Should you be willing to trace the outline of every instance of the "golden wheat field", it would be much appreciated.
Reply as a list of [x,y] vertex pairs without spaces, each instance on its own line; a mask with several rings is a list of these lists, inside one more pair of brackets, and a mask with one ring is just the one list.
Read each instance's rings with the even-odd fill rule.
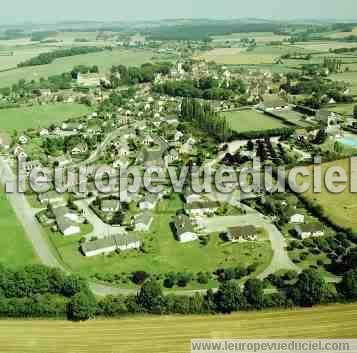
[[198,316],[136,317],[113,320],[95,320],[82,323],[75,323],[66,321],[18,320],[0,321],[0,353],[7,353],[135,353],[184,353],[190,351],[190,339],[195,338],[349,338],[356,337],[357,327],[357,303],[355,304],[323,306],[310,309],[282,310],[283,311],[242,313],[224,316]]

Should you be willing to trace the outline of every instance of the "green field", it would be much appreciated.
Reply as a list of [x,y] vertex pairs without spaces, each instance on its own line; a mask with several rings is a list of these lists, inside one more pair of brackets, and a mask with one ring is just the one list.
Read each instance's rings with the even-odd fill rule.
[[229,112],[223,113],[230,125],[233,130],[239,133],[251,131],[262,131],[272,129],[280,128],[284,127],[284,124],[278,120],[258,112],[254,110],[242,110],[244,111]]
[[18,267],[38,262],[38,261],[31,244],[27,238],[24,230],[20,224],[4,193],[2,188],[0,186],[0,227],[1,231],[0,240],[0,248],[2,249],[0,252],[0,263],[4,264],[9,267]]
[[39,80],[41,77],[46,78],[52,75],[56,75],[71,71],[75,65],[98,65],[101,71],[107,71],[111,66],[120,64],[133,66],[136,65],[140,65],[151,60],[154,55],[153,52],[145,50],[130,50],[119,49],[111,51],[106,51],[75,56],[62,58],[55,60],[52,64],[21,68],[8,71],[0,72],[0,87],[5,87],[17,83],[20,79],[33,80]]
[[14,130],[25,130],[31,128],[43,127],[59,121],[63,121],[68,119],[82,116],[88,113],[90,110],[87,106],[78,104],[68,104],[62,103],[60,104],[51,104],[39,106],[16,108],[4,109],[0,110],[0,130],[10,132]]
[[160,316],[131,317],[114,320],[97,320],[81,323],[73,323],[65,321],[31,320],[26,321],[16,320],[0,321],[0,341],[1,353],[150,353],[190,353],[190,339],[238,339],[259,338],[263,339],[274,338],[296,338],[307,339],[326,338],[330,339],[355,338],[357,329],[357,304],[341,304],[304,309],[286,310],[267,312],[260,312],[240,313],[222,316]]
[[[150,250],[146,253],[128,252],[111,256],[99,256],[92,258],[86,258],[79,253],[78,248],[79,237],[64,238],[60,235],[50,235],[51,239],[58,251],[60,256],[69,268],[83,275],[110,274],[130,273],[137,270],[144,270],[150,273],[164,274],[170,271],[182,272],[187,271],[195,274],[201,271],[213,271],[220,267],[233,267],[239,264],[247,266],[253,263],[259,263],[258,273],[267,267],[273,257],[269,241],[247,244],[226,244],[216,235],[212,235],[207,246],[200,245],[198,241],[186,244],[181,244],[175,240],[170,225],[177,210],[182,209],[182,204],[177,195],[171,200],[164,200],[158,207],[156,216],[149,234],[141,236],[144,242]],[[131,284],[127,283],[124,287]]]
[[[357,231],[357,200],[356,195],[350,192],[349,184],[350,179],[350,163],[349,159],[331,162],[323,165],[322,170],[322,177],[324,178],[327,168],[334,166],[340,166],[345,170],[348,178],[348,183],[344,192],[336,194],[330,193],[323,184],[322,193],[313,193],[312,187],[306,192],[306,196],[311,200],[316,202],[321,205],[328,216],[337,224],[343,227],[350,227]],[[301,181],[307,181],[311,183],[311,177],[301,178]],[[310,175],[312,172],[312,166],[310,169]],[[356,183],[357,179],[352,181]]]

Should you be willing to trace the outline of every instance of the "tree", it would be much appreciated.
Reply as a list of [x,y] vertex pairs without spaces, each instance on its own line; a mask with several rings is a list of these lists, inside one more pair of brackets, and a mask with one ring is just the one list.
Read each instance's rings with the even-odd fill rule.
[[293,298],[295,303],[304,306],[312,306],[320,303],[324,295],[325,286],[325,282],[321,274],[316,271],[317,270],[307,269],[302,272],[299,276],[293,292],[294,293]]
[[157,313],[161,313],[163,310],[164,298],[163,294],[162,289],[159,283],[153,280],[147,280],[143,285],[138,295],[137,300],[138,304],[140,305],[149,312]]
[[231,313],[232,311],[236,311],[243,307],[245,303],[244,298],[241,291],[239,282],[235,280],[231,280],[223,283],[219,288],[219,289],[215,296],[215,302],[217,307],[220,312],[225,313]]
[[354,105],[353,114],[353,118],[356,119],[357,119],[357,105]]
[[75,321],[80,321],[87,320],[91,318],[95,315],[97,309],[96,305],[96,301],[94,297],[91,292],[87,291],[81,291],[73,296],[70,301],[68,305],[68,318]]
[[264,303],[264,285],[262,281],[261,280],[252,278],[253,279],[248,279],[244,287],[244,295],[246,299],[249,304],[256,308],[262,308]]
[[343,293],[347,299],[351,299],[353,300],[357,299],[357,269],[353,269],[355,270],[351,270],[344,274],[340,287]]
[[140,285],[144,283],[145,281],[149,276],[149,274],[144,271],[136,271],[132,273],[132,277],[131,278],[132,282],[138,285]]

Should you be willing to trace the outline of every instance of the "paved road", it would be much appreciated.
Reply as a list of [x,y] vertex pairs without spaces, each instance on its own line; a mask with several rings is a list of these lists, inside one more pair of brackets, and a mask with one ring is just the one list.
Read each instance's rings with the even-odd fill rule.
[[[15,192],[6,194],[10,204],[14,210],[19,221],[22,225],[28,238],[31,242],[36,253],[44,265],[59,268],[67,273],[71,272],[63,266],[53,254],[44,234],[41,225],[39,224],[34,216],[34,212],[26,198],[22,193],[17,192],[15,187]],[[16,178],[8,163],[4,157],[0,157],[0,172],[2,172],[0,176],[0,182],[4,187],[6,182],[15,183]],[[92,282],[91,281],[90,286],[94,294],[101,296],[109,294],[127,294],[128,290],[111,287]],[[136,291],[128,291],[132,293]]]
[[[296,265],[291,260],[286,249],[286,242],[284,236],[274,224],[265,216],[254,209],[240,203],[239,194],[230,194],[229,198],[226,195],[226,201],[230,203],[231,205],[240,207],[246,211],[246,215],[215,217],[203,220],[204,226],[214,232],[220,232],[226,230],[227,227],[243,225],[253,225],[264,228],[268,231],[273,253],[273,257],[271,262],[267,268],[260,274],[256,277],[263,279],[281,269],[288,270],[294,270],[301,273],[301,269]],[[218,193],[208,196],[212,199],[221,200],[222,196]]]
[[88,202],[91,202],[92,200],[86,201],[88,200],[80,200],[75,202],[78,207],[84,212],[84,216],[86,217],[93,227],[93,231],[86,236],[87,240],[95,237],[99,239],[104,238],[110,235],[113,235],[127,233],[123,227],[114,227],[107,224],[102,221],[91,209]]

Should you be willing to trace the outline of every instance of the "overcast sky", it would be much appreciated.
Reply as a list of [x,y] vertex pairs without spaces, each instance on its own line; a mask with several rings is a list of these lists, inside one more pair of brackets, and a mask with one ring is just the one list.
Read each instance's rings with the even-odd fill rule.
[[304,18],[329,18],[348,19],[357,18],[357,0],[217,0],[99,0],[1,0],[0,21],[8,23],[23,21],[48,21],[73,20],[144,20],[168,18],[234,18],[251,17],[285,19]]

